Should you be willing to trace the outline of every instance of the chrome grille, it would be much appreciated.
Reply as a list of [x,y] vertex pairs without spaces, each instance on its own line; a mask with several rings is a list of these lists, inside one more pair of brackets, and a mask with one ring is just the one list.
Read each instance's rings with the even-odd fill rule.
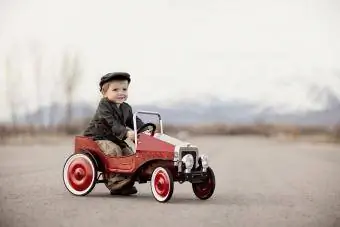
[[190,154],[193,156],[194,160],[194,167],[196,168],[198,164],[198,159],[197,161],[198,155],[198,149],[195,147],[181,147],[179,153],[179,159],[181,160],[185,155]]

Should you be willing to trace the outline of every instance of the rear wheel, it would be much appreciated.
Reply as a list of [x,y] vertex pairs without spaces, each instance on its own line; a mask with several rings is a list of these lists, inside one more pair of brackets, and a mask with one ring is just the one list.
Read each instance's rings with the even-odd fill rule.
[[209,167],[208,166],[207,172],[208,176],[206,180],[204,182],[200,183],[193,183],[192,185],[193,191],[196,196],[197,197],[202,200],[206,200],[210,198],[213,194],[215,189],[215,176],[213,170]]
[[80,196],[84,196],[92,191],[96,183],[97,176],[97,172],[95,164],[91,158],[84,154],[78,153],[76,154],[72,154],[66,161],[64,165],[63,172],[63,180],[64,184],[68,191],[74,195]]
[[151,190],[155,199],[159,202],[166,202],[171,199],[173,193],[174,187],[174,182],[173,177],[171,173],[168,168],[162,167],[158,167],[153,171],[151,179]]

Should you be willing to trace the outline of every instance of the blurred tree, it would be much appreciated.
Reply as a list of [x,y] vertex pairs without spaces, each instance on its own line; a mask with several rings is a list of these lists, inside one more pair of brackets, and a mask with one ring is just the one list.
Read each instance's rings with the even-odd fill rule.
[[56,124],[57,122],[57,117],[59,110],[59,106],[58,104],[61,99],[60,94],[61,94],[63,90],[63,86],[64,86],[62,82],[63,78],[59,75],[61,73],[54,67],[59,67],[59,65],[52,64],[49,68],[50,70],[49,75],[52,82],[53,80],[53,86],[49,91],[48,98],[49,96],[49,108],[47,108],[47,125],[51,126]]
[[74,94],[80,78],[82,73],[80,63],[80,59],[78,54],[76,52],[74,55],[68,54],[70,53],[65,53],[63,57],[62,68],[61,74],[63,79],[64,89],[66,100],[66,108],[64,122],[68,131],[71,127],[67,127],[72,122],[73,118],[72,106],[73,102]]
[[31,42],[29,46],[32,59],[33,63],[33,70],[35,81],[36,86],[36,90],[37,110],[37,117],[39,120],[39,122],[43,122],[43,118],[41,106],[41,100],[42,98],[41,93],[42,95],[41,89],[42,69],[42,56],[41,45],[36,41],[31,41]]
[[6,87],[6,92],[10,115],[11,117],[11,122],[14,128],[15,126],[16,128],[18,121],[18,110],[20,109],[20,105],[18,105],[19,98],[20,92],[18,92],[19,87],[20,83],[21,72],[19,71],[19,67],[15,67],[13,66],[14,56],[10,54],[9,53],[6,57],[5,67]]

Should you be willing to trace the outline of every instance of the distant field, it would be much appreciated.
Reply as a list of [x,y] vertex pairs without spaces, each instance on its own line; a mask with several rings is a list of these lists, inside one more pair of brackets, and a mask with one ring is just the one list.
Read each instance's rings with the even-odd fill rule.
[[[181,138],[181,137],[192,136],[219,135],[226,136],[257,136],[293,140],[304,140],[312,142],[321,142],[340,143],[340,126],[329,127],[313,126],[305,126],[305,127],[293,125],[271,125],[267,124],[247,125],[207,124],[203,125],[189,125],[185,126],[173,125],[164,125],[165,133]],[[84,124],[76,124],[67,126],[63,125],[53,127],[21,126],[14,127],[8,126],[0,126],[0,144],[17,142],[22,143],[36,139],[40,140],[44,137],[44,141],[52,141],[58,137],[73,136],[81,133],[85,126]]]

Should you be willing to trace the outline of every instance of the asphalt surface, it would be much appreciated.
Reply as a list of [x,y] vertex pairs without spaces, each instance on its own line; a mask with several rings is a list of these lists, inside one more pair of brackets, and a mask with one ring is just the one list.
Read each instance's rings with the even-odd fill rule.
[[209,155],[211,165],[215,173],[217,182],[215,194],[210,200],[202,201],[195,198],[190,184],[176,184],[172,200],[165,204],[158,203],[152,196],[149,184],[136,184],[139,194],[128,197],[110,196],[104,185],[100,184],[86,197],[74,197],[64,187],[61,174],[64,161],[73,152],[72,141],[65,141],[61,144],[53,145],[14,146],[0,147],[0,227],[74,226],[91,227],[98,226],[196,226],[257,226],[266,227],[281,226],[336,227],[340,226],[340,147],[329,144],[314,144],[298,142],[286,142],[254,138],[199,137],[190,139],[192,143],[199,146],[202,152]]

